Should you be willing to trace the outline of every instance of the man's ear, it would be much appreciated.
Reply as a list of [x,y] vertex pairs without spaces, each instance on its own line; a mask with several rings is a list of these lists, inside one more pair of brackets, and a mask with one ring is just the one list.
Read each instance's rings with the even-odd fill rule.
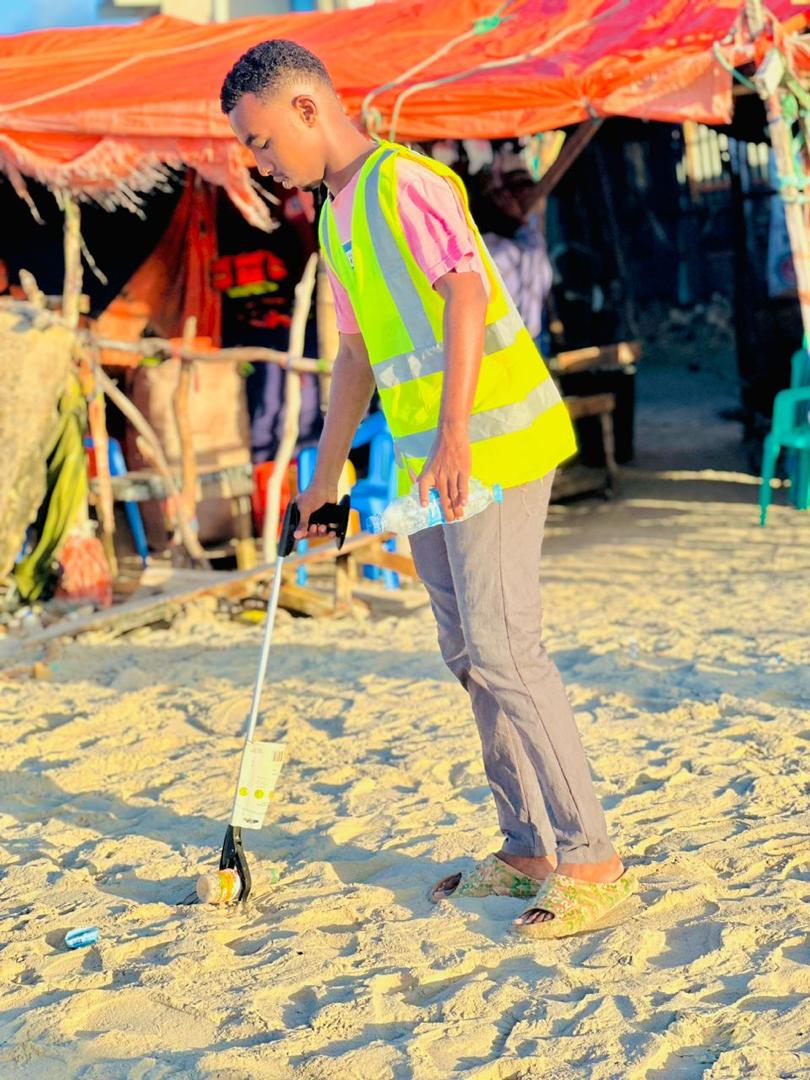
[[307,126],[312,126],[317,118],[318,110],[317,104],[315,100],[311,95],[304,93],[299,93],[292,100],[292,104],[301,118]]

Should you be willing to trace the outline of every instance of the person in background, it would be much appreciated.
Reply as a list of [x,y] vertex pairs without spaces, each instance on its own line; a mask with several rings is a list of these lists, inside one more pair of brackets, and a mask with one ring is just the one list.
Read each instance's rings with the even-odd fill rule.
[[471,207],[473,217],[527,328],[544,356],[549,354],[550,339],[546,327],[546,303],[552,287],[553,273],[542,227],[543,206],[535,206],[537,185],[526,169],[516,168],[503,173],[498,168],[470,177]]

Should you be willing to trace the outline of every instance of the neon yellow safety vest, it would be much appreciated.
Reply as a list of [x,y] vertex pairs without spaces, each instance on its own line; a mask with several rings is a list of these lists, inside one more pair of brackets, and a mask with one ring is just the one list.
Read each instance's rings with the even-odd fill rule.
[[471,475],[487,485],[516,486],[542,477],[577,451],[573,426],[566,407],[470,215],[466,192],[460,178],[447,166],[398,144],[382,141],[362,166],[355,191],[351,223],[351,263],[341,243],[329,198],[324,204],[319,221],[320,246],[333,272],[347,292],[367,348],[382,407],[395,442],[399,494],[411,490],[408,463],[418,475],[430,453],[437,433],[445,365],[443,343],[443,300],[414,259],[398,216],[396,170],[398,157],[408,158],[455,183],[488,275],[490,295],[486,316],[484,351],[469,426],[472,462]]

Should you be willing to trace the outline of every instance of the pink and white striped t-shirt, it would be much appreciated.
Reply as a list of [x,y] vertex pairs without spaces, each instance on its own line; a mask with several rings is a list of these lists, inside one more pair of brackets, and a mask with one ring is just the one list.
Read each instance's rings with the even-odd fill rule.
[[[397,207],[409,247],[418,265],[424,272],[432,285],[446,273],[471,271],[479,273],[489,296],[488,279],[474,238],[461,203],[451,181],[414,161],[401,157],[396,161],[397,179]],[[351,220],[354,197],[360,174],[360,169],[332,201],[332,209],[340,241],[351,262]],[[327,264],[327,272],[334,296],[338,331],[355,335],[360,329],[348,294]]]

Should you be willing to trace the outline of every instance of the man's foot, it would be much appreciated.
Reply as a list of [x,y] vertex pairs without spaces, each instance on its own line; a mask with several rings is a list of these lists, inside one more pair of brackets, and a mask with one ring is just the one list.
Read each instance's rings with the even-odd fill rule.
[[531,906],[513,921],[514,932],[535,939],[561,938],[587,930],[594,930],[603,925],[602,920],[638,890],[637,872],[626,869],[615,881],[600,882],[578,879],[556,872],[542,883]]
[[537,880],[541,880],[549,876],[557,867],[557,860],[555,855],[533,856],[520,856],[499,851],[496,856],[514,868],[519,872]]
[[[559,863],[556,869],[557,875],[562,875],[581,881],[600,883],[608,883],[617,881],[624,872],[625,868],[620,858],[615,854],[610,860],[597,863]],[[534,908],[515,919],[515,925],[526,925],[542,922],[554,918],[554,914],[546,910]]]
[[578,880],[601,883],[615,882],[624,872],[624,866],[620,858],[614,853],[610,860],[594,863],[567,863],[563,860],[556,868],[558,874],[563,874]]
[[[457,873],[447,876],[433,886],[428,897],[434,902],[453,897],[483,897],[495,895],[528,898],[536,894],[551,870],[545,869],[536,877],[517,867],[511,859],[507,861],[498,853],[489,855],[466,874]],[[536,862],[540,860],[523,859],[524,862]]]

